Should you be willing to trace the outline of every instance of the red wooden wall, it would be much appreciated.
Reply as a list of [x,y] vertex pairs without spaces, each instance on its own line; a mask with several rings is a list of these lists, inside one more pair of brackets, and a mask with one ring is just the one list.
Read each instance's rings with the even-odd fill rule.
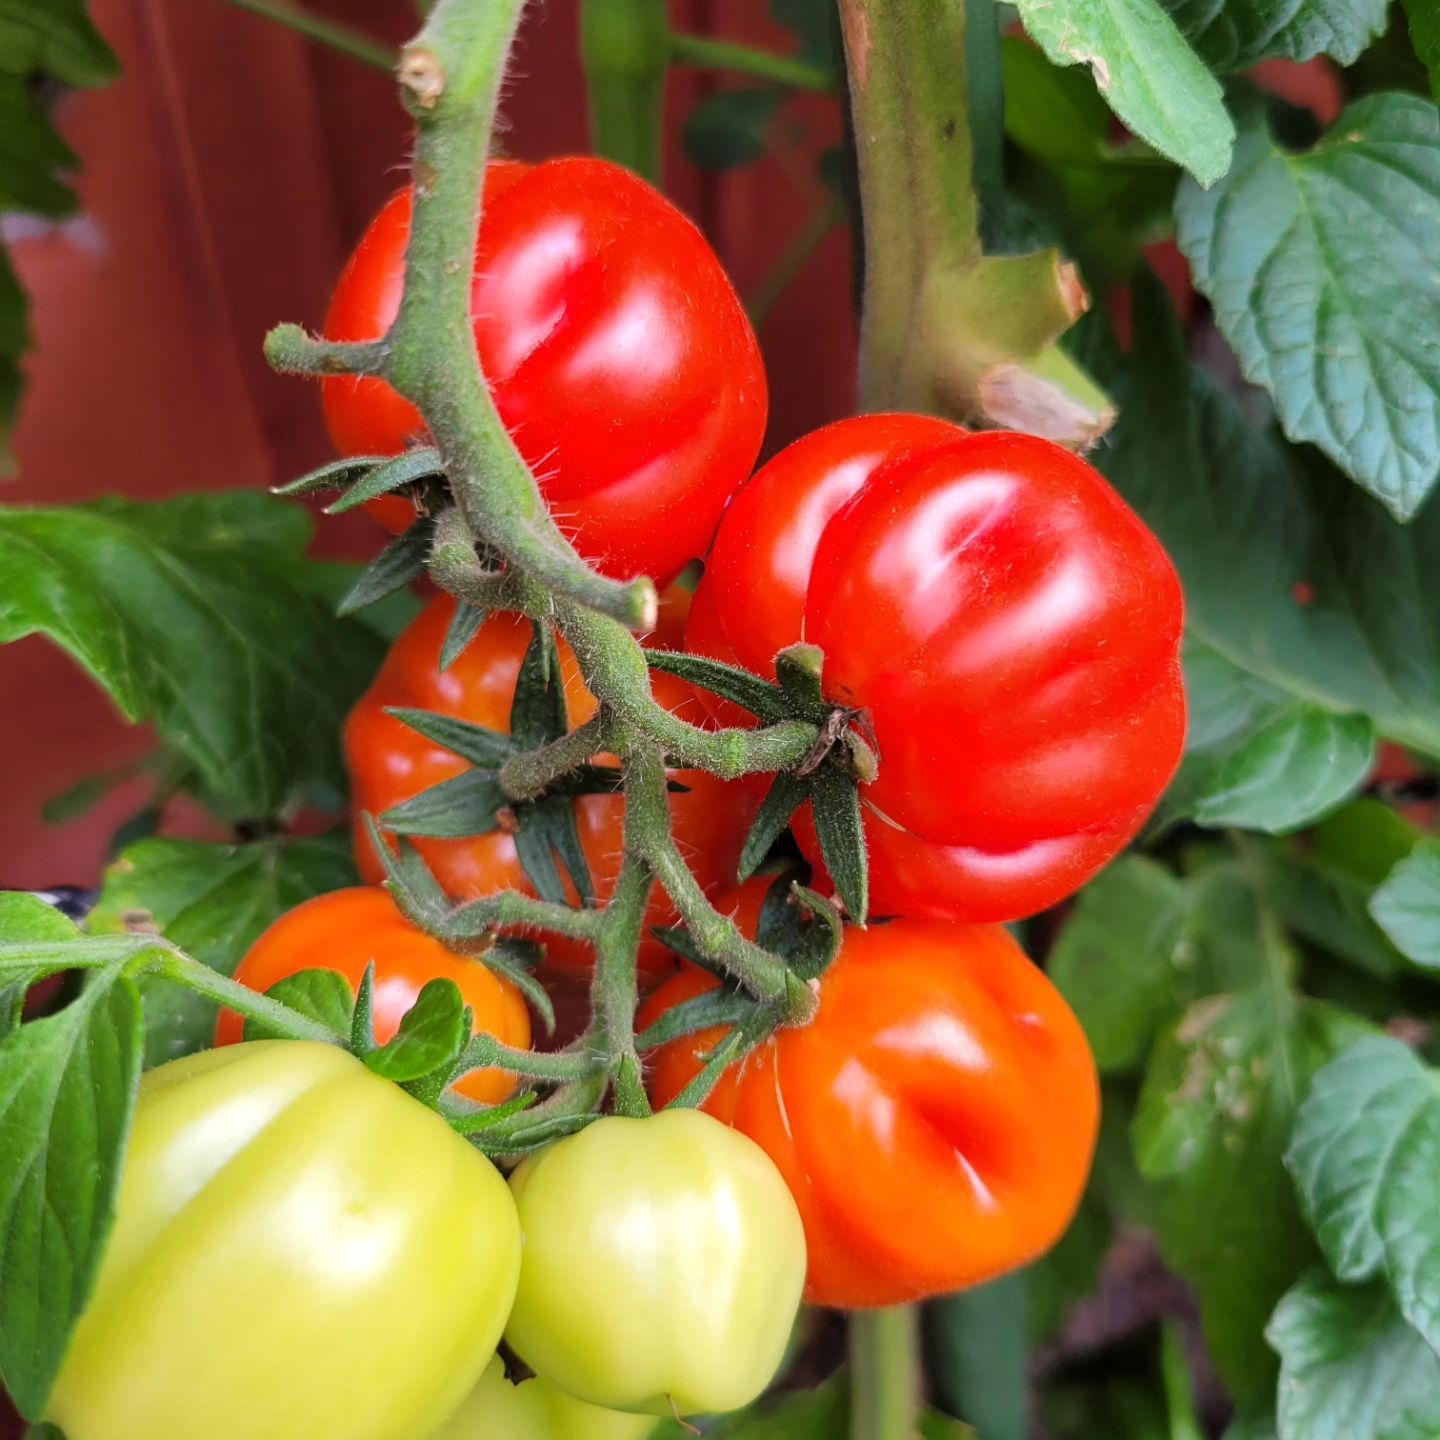
[[[20,479],[0,486],[0,502],[54,504],[115,492],[148,498],[196,488],[266,487],[328,458],[315,395],[304,382],[273,377],[259,356],[262,334],[281,318],[316,324],[345,251],[404,169],[408,132],[388,79],[217,0],[92,0],[94,17],[124,63],[124,78],[105,90],[69,95],[62,104],[61,128],[83,160],[81,217],[56,228],[24,227],[13,253],[32,300],[37,346],[17,437]],[[0,648],[4,781],[0,788],[0,887],[89,881],[98,875],[113,827],[140,804],[143,790],[125,786],[81,821],[50,827],[38,818],[43,801],[79,777],[119,765],[147,749],[148,737],[125,726],[86,678],[42,639]],[[762,333],[772,372],[771,449],[850,407],[854,350],[846,237],[837,230],[785,296]],[[820,197],[812,166],[773,163],[721,177],[697,173],[671,141],[666,189],[705,226],[745,293]],[[576,0],[536,0],[505,105],[507,149],[529,159],[585,147],[583,87],[577,52]],[[774,45],[786,39],[765,20],[766,0],[672,0],[676,25]],[[414,29],[411,0],[330,0],[320,7],[395,43]],[[834,104],[811,97],[786,112],[808,124],[812,150],[835,140]],[[374,543],[366,520],[326,521],[321,548],[354,552]],[[671,135],[711,77],[675,72],[667,98]]]

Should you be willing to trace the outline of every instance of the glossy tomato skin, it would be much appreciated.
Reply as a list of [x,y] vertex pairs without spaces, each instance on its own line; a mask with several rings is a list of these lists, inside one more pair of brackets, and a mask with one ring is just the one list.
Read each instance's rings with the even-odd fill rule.
[[655,1417],[615,1411],[585,1404],[536,1376],[515,1385],[506,1378],[503,1364],[498,1358],[491,1363],[477,1386],[450,1421],[428,1440],[642,1440],[655,1427]]
[[[1177,767],[1184,737],[1185,709],[1179,659],[1183,604],[1177,576],[1157,540],[1095,470],[1065,450],[1035,437],[999,432],[972,434],[922,416],[879,415],[841,422],[795,443],[764,467],[736,498],[723,520],[693,607],[687,642],[693,648],[770,676],[776,651],[802,638],[824,649],[827,697],[869,711],[880,744],[880,777],[865,789],[873,912],[985,921],[1019,918],[1058,902],[1114,856],[1137,831]],[[795,828],[807,856],[819,858],[812,827],[803,816]]]
[[[821,982],[819,1013],[807,1028],[782,1030],[725,1075],[704,1108],[760,1143],[787,1179],[804,1219],[809,1252],[808,1300],[850,1308],[893,1305],[978,1284],[1036,1259],[1060,1238],[1079,1202],[1093,1154],[1099,1115],[1098,1081],[1084,1033],[1058,993],[1001,927],[900,919],[847,933],[842,951]],[[650,1058],[652,1098],[662,1105],[687,1084],[721,1034],[711,1031],[670,1043]],[[706,973],[689,967],[648,998],[640,1013],[640,1026],[717,983]],[[753,894],[733,906],[740,924],[752,927],[759,901]]]
[[520,1236],[513,1203],[499,1172],[434,1114],[336,1046],[276,1040],[210,1050],[157,1068],[143,1078],[120,1188],[117,1217],[93,1295],[82,1316],[50,1404],[49,1416],[73,1440],[266,1440],[289,1434],[312,1440],[385,1440],[429,1433],[461,1402],[491,1360],[513,1297],[520,1261]]
[[541,1377],[589,1404],[656,1415],[725,1412],[747,1404],[769,1384],[781,1362],[799,1305],[805,1269],[805,1240],[794,1202],[774,1164],[745,1136],[694,1110],[673,1110],[644,1119],[607,1116],[526,1161],[511,1178],[525,1244],[519,1288],[506,1333],[507,1342]]
[[[648,573],[662,586],[706,548],[725,503],[749,473],[763,437],[769,403],[757,339],[717,258],[693,224],[645,181],[607,161],[571,156],[532,166],[502,160],[490,163],[472,289],[473,326],[479,355],[502,419],[536,475],[556,519],[584,556],[618,579]],[[384,332],[398,309],[411,207],[409,189],[394,195],[374,220],[337,284],[325,325],[328,339],[372,340]],[[339,376],[324,381],[324,407],[332,438],[342,454],[395,454],[423,436],[419,413],[381,380]]]
[[[449,596],[434,599],[396,642],[371,687],[348,718],[343,738],[356,812],[356,854],[362,877],[374,884],[383,873],[359,816],[379,813],[468,768],[465,763],[384,712],[387,707],[413,707],[458,717],[506,732],[515,682],[531,633],[529,622],[510,614],[494,613],[460,657],[443,673],[439,668],[439,653],[455,604]],[[711,892],[730,882],[758,802],[757,786],[725,783],[703,771],[675,771],[674,780],[688,788],[670,796],[675,837],[702,886]],[[534,893],[516,854],[513,836],[500,830],[460,840],[419,839],[415,844],[445,888],[457,899],[470,899],[512,888]],[[600,900],[611,894],[622,856],[623,799],[615,794],[591,794],[575,801],[580,836]],[[595,701],[585,687],[572,653],[562,641],[558,647],[570,725],[579,725],[595,713]],[[706,715],[688,684],[658,672],[652,679],[655,697],[679,715],[700,722]],[[589,948],[561,937],[546,937],[547,962],[554,971],[583,976],[593,959]],[[652,980],[670,973],[674,958],[648,932],[639,952],[643,977]],[[678,639],[674,591],[668,592],[655,644]],[[657,890],[647,915],[647,926],[676,924],[676,912]]]
[[[442,978],[454,981],[474,1015],[474,1028],[514,1048],[528,1048],[531,1037],[529,1016],[521,993],[475,960],[459,956],[409,922],[383,887],[352,887],[311,898],[282,915],[256,940],[233,975],[236,980],[261,993],[299,971],[321,968],[337,971],[357,990],[369,965],[374,963],[373,1017],[377,1042],[382,1044],[392,1038],[426,982]],[[514,1078],[502,1071],[472,1071],[455,1085],[459,1093],[480,1103],[494,1104],[508,1097],[515,1088]],[[244,1029],[241,1015],[224,1009],[216,1022],[215,1045],[239,1043]]]

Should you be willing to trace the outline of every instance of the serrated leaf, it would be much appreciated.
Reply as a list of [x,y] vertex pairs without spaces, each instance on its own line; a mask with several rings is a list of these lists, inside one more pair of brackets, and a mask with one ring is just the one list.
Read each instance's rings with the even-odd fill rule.
[[452,616],[442,643],[439,659],[439,669],[442,673],[451,667],[482,629],[488,617],[488,612],[466,602],[458,602]]
[[1260,1339],[1271,1308],[1312,1257],[1314,1247],[1303,1226],[1283,1159],[1298,1106],[1311,1077],[1361,1027],[1315,1002],[1302,1001],[1271,977],[1249,992],[1211,997],[1196,1004],[1154,1047],[1133,1128],[1137,1162],[1153,1188],[1155,1226],[1166,1260],[1198,1289],[1207,1341],[1217,1368],[1238,1401],[1255,1404],[1269,1392],[1275,1368]]
[[1375,731],[1366,715],[1344,715],[1306,701],[1250,674],[1192,636],[1185,645],[1186,688],[1190,701],[1185,760],[1163,803],[1167,818],[1187,817],[1204,826],[1284,833],[1305,826],[1339,805],[1364,783],[1374,763]]
[[1402,521],[1414,516],[1440,474],[1440,326],[1440,274],[1431,262],[1440,220],[1440,119],[1434,105],[1414,96],[1393,93],[1369,96],[1349,107],[1313,151],[1298,156],[1280,150],[1268,134],[1260,106],[1249,108],[1230,174],[1210,192],[1183,184],[1176,200],[1180,244],[1248,378],[1269,391],[1289,438],[1312,442]]
[[141,1065],[142,1023],[139,993],[117,968],[92,974],[74,1002],[58,1014],[21,1026],[0,1042],[0,1151],[7,1159],[0,1177],[0,1292],[6,1299],[0,1314],[0,1374],[17,1407],[29,1418],[39,1420],[63,1357],[70,1331],[90,1293],[113,1218],[115,1199]]
[[746,838],[738,863],[737,877],[742,883],[757,871],[795,812],[808,796],[811,787],[807,781],[786,770],[777,773],[757,813],[756,818]]
[[1400,952],[1416,964],[1430,970],[1440,969],[1440,840],[1428,839],[1417,844],[1408,856],[1397,864],[1371,897],[1368,910],[1375,922]]
[[73,87],[93,87],[113,79],[120,69],[112,51],[88,18],[86,0],[5,0],[0,7],[0,70],[20,75],[45,72]]
[[1194,174],[1203,185],[1215,183],[1228,169],[1235,130],[1223,103],[1221,88],[1156,0],[1070,0],[1060,5],[1048,0],[1019,0],[1017,7],[1026,30],[1056,65],[1089,65],[1099,89],[1117,116],[1138,136]]
[[1134,349],[1122,356],[1097,324],[1084,327],[1081,358],[1119,401],[1120,418],[1096,461],[1160,538],[1175,561],[1186,591],[1188,633],[1244,671],[1287,694],[1339,715],[1368,715],[1378,733],[1422,754],[1440,755],[1440,652],[1431,642],[1440,608],[1440,507],[1431,507],[1404,527],[1314,453],[1289,450],[1270,432],[1254,428],[1202,372],[1191,370],[1171,309],[1156,282],[1141,279],[1136,286]]
[[778,688],[750,672],[706,657],[647,648],[644,658],[650,668],[674,675],[739,705],[765,722],[771,723],[787,718],[790,710]]
[[1308,1273],[1281,1299],[1265,1336],[1281,1357],[1277,1426],[1279,1440],[1394,1440],[1394,1427],[1402,1423],[1412,1407],[1433,1399],[1440,1386],[1440,1360],[1419,1335],[1407,1325],[1382,1285],[1347,1290],[1318,1270]]
[[0,509],[0,644],[39,632],[64,649],[100,683],[130,721],[152,720],[166,744],[190,762],[203,778],[207,802],[228,818],[274,814],[304,783],[321,782],[345,791],[338,739],[343,718],[373,676],[382,655],[381,641],[364,626],[337,621],[308,585],[311,563],[303,556],[312,528],[302,511],[260,494],[233,492],[144,504],[107,500],[58,509]]
[[[98,899],[86,922],[92,934],[122,934],[141,924],[151,925],[179,948],[223,975],[232,975],[250,946],[275,919],[310,897],[358,883],[348,835],[337,834],[312,838],[279,837],[242,845],[209,844],[181,839],[146,839],[126,848],[106,871]],[[150,1067],[192,1052],[210,1043],[217,1011],[216,1003],[161,978],[142,977],[139,984],[145,1011],[146,1062]]]
[[1369,43],[1386,29],[1387,0],[1161,0],[1185,36],[1215,71],[1223,72],[1244,69],[1270,58],[1303,61],[1324,54],[1344,65],[1354,64]]
[[721,91],[702,100],[689,115],[681,135],[687,158],[703,169],[721,171],[753,163],[765,153],[768,132],[783,95],[776,87],[745,87]]
[[445,714],[403,707],[386,707],[386,713],[435,743],[477,766],[498,767],[517,749],[508,735]]
[[441,472],[439,451],[429,447],[409,450],[398,456],[387,459],[369,469],[363,476],[352,483],[341,497],[325,508],[325,513],[333,515],[346,512],[376,498]]
[[1363,1281],[1383,1272],[1406,1320],[1440,1350],[1440,1212],[1435,1205],[1435,1176],[1440,1173],[1440,1076],[1398,1041],[1378,1035],[1358,1042],[1319,1072],[1302,1107],[1287,1159],[1305,1212],[1334,1271],[1342,1281]]
[[854,780],[837,767],[825,765],[812,776],[810,798],[816,831],[826,869],[849,916],[856,924],[864,924],[868,914],[868,861],[858,788]]
[[[287,976],[264,993],[303,1015],[320,1022],[339,1036],[348,1036],[352,1031],[355,994],[349,981],[337,971],[323,968],[309,968]],[[261,1020],[246,1019],[242,1035],[245,1040],[287,1039],[283,1033],[273,1030]]]
[[390,1041],[365,1055],[364,1062],[373,1073],[402,1084],[420,1079],[454,1062],[466,1044],[465,1002],[457,984],[449,978],[435,978],[422,987],[413,1006],[402,1018],[397,1032]]
[[497,827],[496,812],[509,803],[495,771],[477,767],[432,786],[385,812],[380,818],[382,825],[393,834],[429,838],[460,838],[489,833]]
[[361,574],[341,600],[337,608],[340,616],[348,616],[393,594],[421,577],[425,572],[433,539],[434,526],[433,517],[421,517],[401,534],[393,538]]

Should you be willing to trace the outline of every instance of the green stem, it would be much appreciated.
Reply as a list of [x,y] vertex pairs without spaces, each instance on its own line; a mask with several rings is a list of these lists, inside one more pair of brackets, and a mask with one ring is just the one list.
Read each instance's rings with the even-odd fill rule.
[[906,408],[926,392],[927,334],[925,314],[933,286],[970,268],[980,257],[977,203],[973,187],[969,102],[965,71],[966,37],[965,0],[840,0],[863,214],[865,267],[861,333],[860,390],[863,409]]
[[396,55],[392,49],[347,25],[305,11],[280,0],[228,0],[233,7],[253,13],[301,34],[318,43],[377,69],[390,73],[395,67]]
[[582,0],[580,15],[582,53],[588,92],[592,145],[596,153],[625,166],[655,184],[660,182],[663,155],[662,124],[664,80],[672,46],[665,0]]
[[545,1080],[559,1081],[579,1079],[591,1074],[597,1067],[597,1057],[582,1050],[570,1049],[554,1052],[541,1052],[517,1049],[500,1043],[488,1034],[476,1034],[456,1063],[456,1076],[476,1070],[495,1068],[517,1075]]
[[637,808],[629,805],[627,775],[626,857],[607,907],[596,948],[596,965],[592,985],[592,1012],[605,1041],[615,1087],[614,1094],[616,1113],[640,1118],[651,1113],[643,1084],[634,1033],[634,1016],[637,1003],[637,956],[652,883],[651,873],[638,857],[641,842],[636,832],[645,820]]
[[464,903],[451,912],[445,924],[446,938],[462,940],[493,929],[524,930],[562,935],[579,940],[593,940],[597,937],[601,917],[600,912],[545,901],[518,891],[504,891]]
[[246,1019],[261,1022],[270,1030],[289,1039],[339,1044],[346,1038],[284,1004],[272,999],[220,974],[192,957],[152,939],[150,943],[154,950],[141,968],[143,973],[156,974],[239,1013]]
[[836,87],[835,76],[828,70],[790,57],[736,43],[698,35],[676,32],[671,37],[671,51],[676,62],[700,68],[724,70],[798,89],[819,92],[832,92]]
[[918,1310],[911,1305],[852,1313],[850,1317],[850,1343],[852,1410],[850,1426],[851,1440],[911,1440],[920,1404]]
[[514,755],[505,762],[500,771],[500,781],[506,795],[517,801],[533,800],[555,781],[590,761],[603,747],[603,727],[599,715],[546,745]]
[[784,247],[747,300],[746,307],[753,326],[758,330],[762,328],[779,300],[809,260],[835,227],[845,218],[845,205],[836,197],[815,207],[800,229]]

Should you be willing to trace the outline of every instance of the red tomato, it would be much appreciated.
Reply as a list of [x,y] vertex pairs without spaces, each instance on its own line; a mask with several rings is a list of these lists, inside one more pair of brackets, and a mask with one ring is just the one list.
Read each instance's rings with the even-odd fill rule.
[[[561,158],[536,166],[496,160],[486,170],[484,207],[472,288],[472,317],[479,354],[501,417],[536,475],[557,520],[584,556],[618,579],[647,573],[662,586],[706,548],[727,499],[748,475],[764,435],[767,385],[755,335],[719,261],[692,222],[642,179],[602,159]],[[362,341],[381,336],[398,310],[412,203],[408,188],[393,196],[372,223],[337,284],[323,332],[333,340]],[[341,454],[394,454],[423,436],[423,420],[411,404],[377,378],[335,377],[323,381],[326,422]],[[408,506],[389,496],[388,524],[406,524]]]
[[[1088,464],[1048,441],[1011,433],[970,434],[934,419],[882,414],[841,422],[795,443],[765,466],[733,501],[720,527],[686,632],[689,647],[769,676],[776,651],[803,638],[825,651],[824,687],[831,701],[868,710],[880,744],[880,776],[864,791],[873,912],[981,921],[1013,919],[1049,907],[1081,885],[1134,835],[1178,765],[1186,718],[1179,660],[1183,604],[1178,579],[1159,542]],[[802,850],[818,861],[813,826],[803,814],[795,826]],[[716,703],[715,713],[736,721],[740,712]]]
[[[374,963],[373,1015],[376,1039],[382,1044],[392,1038],[423,986],[433,978],[453,979],[474,1014],[474,1029],[515,1048],[528,1048],[531,1038],[529,1015],[520,992],[477,961],[459,956],[409,922],[401,913],[387,891],[378,887],[355,887],[316,896],[282,915],[254,942],[233,978],[261,993],[299,971],[324,968],[339,972],[357,989],[369,964]],[[455,1086],[460,1093],[480,1103],[497,1103],[512,1094],[515,1078],[498,1070],[469,1073]],[[243,1018],[232,1010],[222,1010],[216,1023],[215,1044],[219,1047],[241,1041]]]
[[[819,1012],[809,1027],[782,1030],[727,1072],[703,1108],[760,1143],[785,1176],[802,1214],[809,1256],[807,1296],[814,1303],[850,1308],[899,1304],[977,1284],[1032,1261],[1056,1242],[1072,1218],[1088,1174],[1098,1126],[1099,1092],[1094,1063],[1081,1028],[1060,995],[1002,927],[898,920],[847,932],[841,952],[821,982]],[[668,1103],[693,1077],[723,1032],[709,1031],[664,1045],[650,1059],[650,1089],[656,1105]],[[707,973],[689,966],[648,998],[640,1010],[640,1026],[719,983]],[[728,905],[751,935],[767,881],[751,881]]]
[[[509,614],[494,614],[448,671],[438,670],[439,651],[455,605],[448,595],[434,599],[395,643],[374,683],[347,719],[344,742],[357,814],[377,814],[468,768],[466,763],[384,712],[387,707],[414,707],[461,718],[506,733],[515,682],[532,631],[529,622]],[[670,796],[676,841],[702,886],[711,892],[733,880],[741,848],[759,803],[754,785],[730,785],[704,772],[674,771],[674,780],[688,788]],[[513,836],[497,829],[481,836],[455,840],[420,839],[416,845],[442,884],[457,899],[470,899],[510,888],[535,893],[517,858]],[[614,794],[590,794],[575,800],[579,832],[600,901],[610,896],[622,859],[623,798]],[[571,650],[561,641],[558,650],[570,724],[579,725],[595,713],[595,701],[585,687]],[[705,716],[688,684],[673,677],[655,674],[652,692],[671,710],[697,722]],[[593,957],[587,947],[560,937],[545,937],[549,963],[564,972],[587,974]],[[648,934],[640,950],[641,973],[655,979],[674,968],[671,954]],[[357,858],[363,876],[374,882],[382,869],[357,819]],[[662,626],[650,643],[663,643],[679,631],[674,595],[662,605]],[[668,925],[679,918],[658,889],[647,914],[647,925]]]

